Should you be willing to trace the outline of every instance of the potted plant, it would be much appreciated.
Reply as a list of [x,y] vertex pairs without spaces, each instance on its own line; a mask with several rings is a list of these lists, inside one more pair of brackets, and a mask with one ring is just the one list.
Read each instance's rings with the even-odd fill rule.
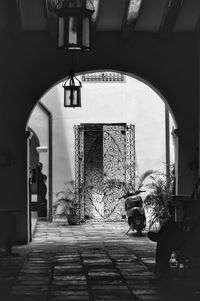
[[168,177],[164,174],[163,173],[155,172],[155,174],[150,176],[151,182],[145,185],[148,191],[148,193],[144,200],[144,206],[148,209],[150,209],[149,226],[150,229],[153,225],[159,224],[157,225],[161,226],[171,217],[170,210],[170,204],[172,199],[173,191],[172,187],[173,185],[173,174]]
[[65,183],[66,187],[65,190],[59,191],[56,195],[58,198],[55,202],[53,206],[54,216],[58,217],[66,217],[70,225],[74,225],[79,223],[78,212],[78,204],[76,200],[75,193],[74,180],[70,180],[72,181],[68,181]]

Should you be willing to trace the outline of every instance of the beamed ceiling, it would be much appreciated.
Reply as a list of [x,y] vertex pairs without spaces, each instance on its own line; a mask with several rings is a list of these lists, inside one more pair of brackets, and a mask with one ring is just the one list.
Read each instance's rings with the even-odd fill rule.
[[[93,29],[94,33],[103,32],[113,32],[118,33],[120,38],[125,38],[130,39],[134,36],[134,32],[140,32],[166,34],[172,34],[184,32],[193,33],[198,32],[199,28],[200,6],[200,0],[91,0],[93,3],[95,8],[95,12],[93,16]],[[59,1],[57,0],[0,0],[0,31],[2,32],[16,30],[24,32],[56,32],[56,16],[48,11],[48,1]]]

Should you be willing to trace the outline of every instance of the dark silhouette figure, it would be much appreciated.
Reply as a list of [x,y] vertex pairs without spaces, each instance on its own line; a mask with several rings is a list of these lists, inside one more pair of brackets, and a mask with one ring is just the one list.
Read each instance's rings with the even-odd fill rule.
[[191,200],[185,208],[185,215],[183,221],[177,222],[169,220],[164,224],[158,232],[149,232],[147,236],[151,240],[157,242],[156,255],[156,259],[155,272],[158,278],[162,278],[166,276],[170,271],[170,259],[173,251],[179,251],[187,256],[199,256],[200,250],[200,240],[199,236],[200,228],[200,199]]
[[173,164],[171,173],[172,177],[172,194],[175,195],[176,191],[176,185],[175,170],[175,164]]
[[47,199],[46,201],[47,188],[46,184],[47,176],[42,173],[42,170],[43,166],[41,162],[39,162],[36,169],[33,170],[33,173],[32,182],[36,182],[37,186],[37,206],[38,216],[41,217],[46,217],[47,215]]

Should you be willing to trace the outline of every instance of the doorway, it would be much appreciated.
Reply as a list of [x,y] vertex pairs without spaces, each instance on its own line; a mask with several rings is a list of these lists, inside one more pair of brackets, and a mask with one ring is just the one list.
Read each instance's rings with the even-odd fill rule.
[[82,124],[74,126],[75,134],[75,187],[79,205],[80,220],[90,219],[95,220],[120,220],[125,216],[124,203],[120,198],[125,193],[126,189],[135,189],[135,126],[132,124],[121,123],[117,124],[97,124]]

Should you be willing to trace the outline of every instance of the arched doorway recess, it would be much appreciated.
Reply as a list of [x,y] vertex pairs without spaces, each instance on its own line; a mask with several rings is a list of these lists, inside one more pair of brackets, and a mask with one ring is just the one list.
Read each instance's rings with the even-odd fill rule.
[[[52,114],[54,130],[53,136],[56,136],[57,142],[53,137],[54,144],[53,150],[54,158],[50,158],[54,163],[53,171],[59,170],[59,175],[54,175],[53,192],[52,199],[55,199],[55,193],[64,189],[64,184],[66,181],[74,178],[74,153],[74,149],[73,126],[68,123],[75,118],[76,122],[72,125],[83,123],[92,123],[111,121],[110,116],[106,119],[102,119],[102,117],[97,118],[95,115],[95,111],[101,112],[104,116],[107,109],[111,114],[113,108],[117,109],[118,113],[117,117],[111,122],[127,122],[127,115],[125,112],[124,105],[130,112],[130,102],[134,102],[134,98],[138,96],[139,90],[138,86],[131,87],[132,83],[129,82],[129,86],[126,90],[127,95],[125,96],[121,94],[123,100],[120,104],[115,105],[109,109],[108,103],[110,103],[113,97],[109,91],[108,93],[108,85],[116,88],[116,82],[104,83],[100,85],[107,84],[108,102],[102,106],[102,99],[104,99],[102,89],[97,89],[98,82],[92,83],[88,81],[83,81],[82,99],[83,108],[77,109],[68,109],[68,115],[64,116],[67,110],[63,108],[63,100],[62,102],[63,93],[61,83],[56,84],[48,90],[46,94],[39,101],[44,104]],[[166,101],[159,91],[151,85],[139,77],[123,73],[127,80],[138,82],[144,87],[148,87],[148,90],[152,93],[157,95],[157,99],[162,100],[163,107],[162,112],[163,116],[165,116],[166,112],[170,113],[170,119],[173,124],[173,128],[176,129],[176,122],[170,109]],[[161,113],[156,111],[156,110],[151,103],[149,107],[143,107],[144,111],[150,111],[154,116],[154,120]],[[81,119],[80,116],[84,116],[84,105],[88,102],[90,113]],[[61,132],[66,133],[70,137],[68,141],[62,138],[58,138]],[[54,148],[56,145],[65,152],[58,154]],[[119,86],[118,93],[124,89],[124,83],[118,83]],[[128,122],[135,122],[134,117],[128,116]],[[100,100],[101,106],[97,107],[97,93]],[[146,120],[146,116],[140,113],[140,119]],[[159,125],[153,129],[154,133],[159,130]],[[105,70],[95,70],[95,73],[101,72],[105,72]],[[163,124],[164,134],[166,136],[166,131],[164,128],[167,124]],[[173,159],[177,164],[178,161],[176,155]],[[166,144],[166,139],[166,137],[160,144]],[[162,165],[166,160],[166,154],[164,155]],[[139,102],[134,106],[137,111]],[[153,141],[154,148],[158,142]],[[86,74],[94,74],[94,71],[92,71]],[[115,72],[112,69],[106,72]],[[55,160],[60,163],[56,166]],[[166,145],[165,146],[163,153],[166,152]],[[57,107],[55,107],[55,100],[56,98]],[[96,85],[92,92],[92,86]],[[147,166],[146,169],[151,168],[151,166]],[[132,112],[136,111],[131,107]],[[148,149],[147,144],[144,148]],[[147,96],[151,98],[152,94]],[[85,89],[87,85],[89,89]],[[71,126],[71,134],[69,129]],[[129,98],[127,102],[126,97]],[[171,140],[169,144],[173,143]],[[176,150],[177,145],[175,145]]]

